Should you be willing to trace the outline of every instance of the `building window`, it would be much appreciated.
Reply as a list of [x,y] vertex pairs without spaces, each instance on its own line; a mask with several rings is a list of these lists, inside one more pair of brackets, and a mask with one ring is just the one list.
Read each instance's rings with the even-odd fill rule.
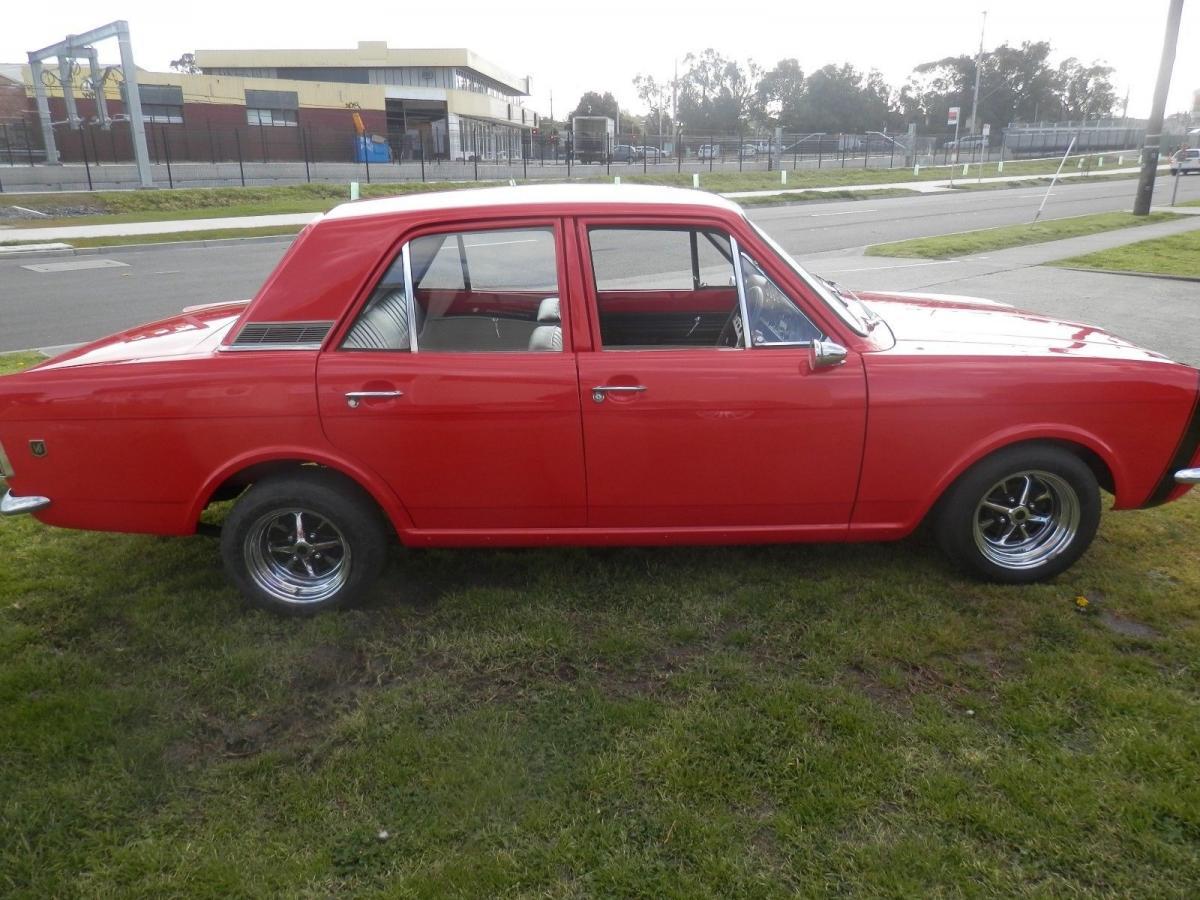
[[147,123],[160,124],[183,124],[183,99],[182,88],[178,86],[141,84],[138,89],[138,94],[144,119]]
[[245,95],[248,124],[253,125],[294,127],[298,126],[298,93],[293,91],[246,90]]
[[294,127],[298,126],[298,111],[293,109],[263,109],[247,108],[247,121],[249,125]]
[[182,106],[162,104],[143,104],[142,109],[144,122],[158,124],[183,124]]

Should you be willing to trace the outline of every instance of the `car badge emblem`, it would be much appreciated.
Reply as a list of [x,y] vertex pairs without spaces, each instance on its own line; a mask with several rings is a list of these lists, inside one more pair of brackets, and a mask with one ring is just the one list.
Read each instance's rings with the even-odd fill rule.
[[39,458],[46,456],[47,452],[46,444],[44,440],[30,440],[29,444],[32,455]]

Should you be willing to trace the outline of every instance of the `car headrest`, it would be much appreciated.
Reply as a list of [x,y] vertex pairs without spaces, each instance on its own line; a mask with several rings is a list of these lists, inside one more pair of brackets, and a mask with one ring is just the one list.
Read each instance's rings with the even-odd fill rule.
[[555,297],[547,297],[540,302],[537,314],[537,322],[541,323],[556,324],[561,323],[559,303],[559,298]]

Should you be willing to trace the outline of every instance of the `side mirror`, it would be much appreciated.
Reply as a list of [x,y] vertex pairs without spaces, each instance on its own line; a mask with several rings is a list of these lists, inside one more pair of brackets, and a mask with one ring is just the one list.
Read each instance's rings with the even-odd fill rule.
[[837,366],[845,363],[847,352],[846,348],[831,340],[825,339],[815,339],[811,345],[811,365],[813,370]]

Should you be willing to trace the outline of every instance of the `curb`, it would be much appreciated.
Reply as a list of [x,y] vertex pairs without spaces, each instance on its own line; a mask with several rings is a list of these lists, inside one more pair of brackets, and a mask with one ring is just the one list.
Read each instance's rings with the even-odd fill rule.
[[230,238],[182,241],[164,241],[145,243],[116,244],[100,247],[94,247],[46,250],[26,249],[15,249],[0,253],[0,260],[14,258],[36,258],[99,255],[120,251],[137,250],[141,251],[180,248],[218,247],[236,245],[250,242],[263,243],[286,241],[290,243],[297,235],[279,235],[251,236],[240,238]]
[[1104,269],[1098,268],[1057,265],[1051,262],[1042,264],[1069,271],[1084,272],[1099,274],[1116,275],[1186,282],[1200,283],[1200,276],[1188,276],[1125,270]]

